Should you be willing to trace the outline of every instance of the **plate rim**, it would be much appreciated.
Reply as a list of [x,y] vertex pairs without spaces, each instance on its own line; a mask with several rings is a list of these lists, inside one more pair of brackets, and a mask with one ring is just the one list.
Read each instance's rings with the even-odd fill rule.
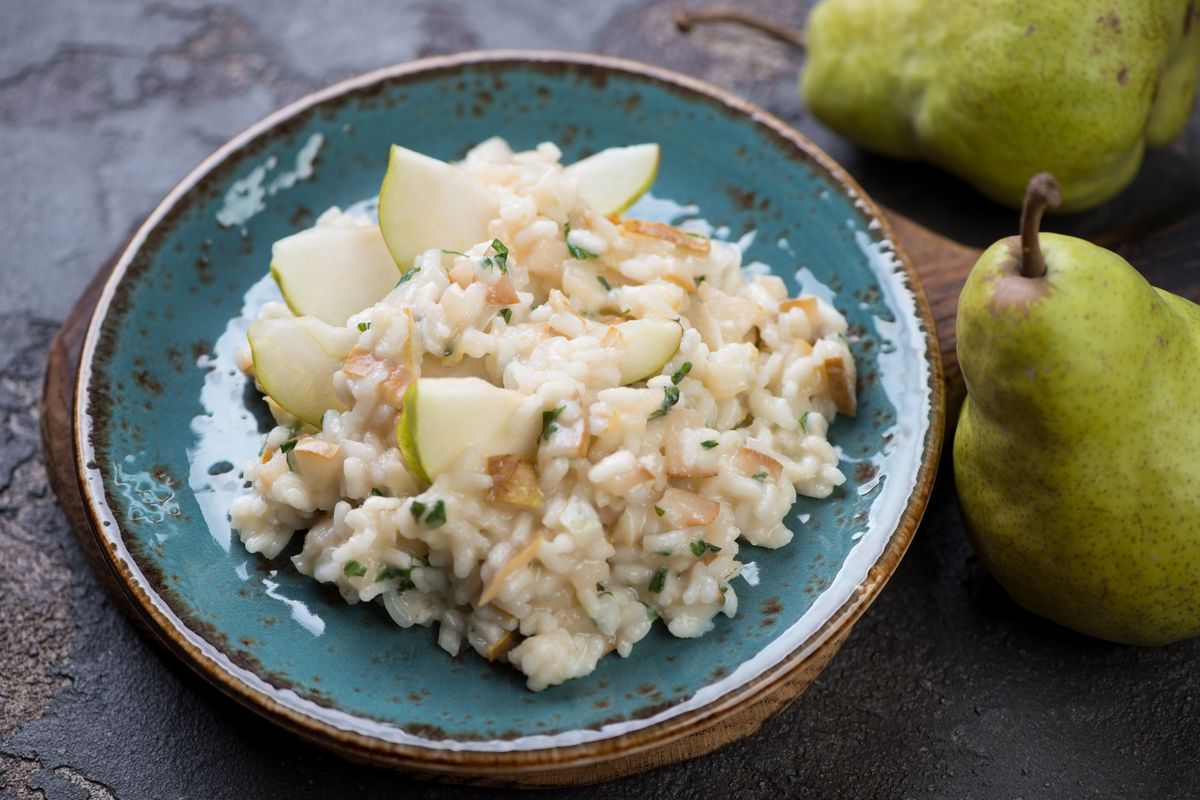
[[[484,772],[498,774],[591,768],[606,762],[642,755],[704,731],[766,699],[803,670],[810,657],[829,642],[845,635],[886,584],[910,545],[933,489],[944,437],[946,405],[942,363],[935,320],[922,283],[886,215],[845,170],[812,141],[769,112],[727,90],[670,69],[625,58],[556,50],[499,49],[474,51],[403,62],[350,77],[288,103],[231,138],[186,174],[151,211],[122,249],[90,316],[75,381],[72,420],[76,478],[94,539],[122,591],[156,638],[194,671],[235,701],[285,728],[349,756],[401,768],[446,773]],[[390,81],[469,66],[506,63],[556,65],[621,73],[707,97],[781,138],[828,175],[858,204],[869,219],[877,222],[907,280],[924,339],[928,366],[929,410],[919,466],[909,498],[883,549],[846,601],[821,622],[817,630],[776,663],[704,705],[657,722],[597,740],[518,750],[477,750],[409,744],[381,739],[359,731],[347,730],[283,704],[275,695],[283,691],[255,674],[266,690],[252,686],[221,662],[236,666],[223,651],[178,617],[130,555],[115,514],[108,505],[94,459],[88,391],[101,328],[120,283],[150,235],[200,181],[261,136],[331,99]],[[185,631],[203,643],[201,647],[188,640]],[[799,695],[798,689],[772,711]],[[751,733],[757,724],[735,737]]]

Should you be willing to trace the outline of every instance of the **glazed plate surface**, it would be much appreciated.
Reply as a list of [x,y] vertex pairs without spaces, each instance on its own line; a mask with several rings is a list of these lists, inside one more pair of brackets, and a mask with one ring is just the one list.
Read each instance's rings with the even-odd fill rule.
[[[940,446],[943,406],[934,326],[914,274],[889,242],[886,222],[842,170],[795,132],[747,104],[695,81],[629,62],[552,53],[489,53],[411,63],[340,84],[283,110],[223,147],[180,184],[134,237],[106,287],[83,348],[75,420],[82,488],[100,547],[135,605],[172,651],[235,698],[287,727],[358,757],[409,768],[484,773],[494,767],[561,767],[653,747],[701,729],[760,697],[855,619],[896,566],[925,507]],[[271,562],[247,553],[226,520],[228,501],[241,487],[240,467],[260,447],[266,411],[231,361],[247,320],[276,290],[265,280],[272,242],[311,224],[321,210],[368,201],[377,191],[393,141],[449,161],[493,134],[525,149],[547,140],[560,144],[567,162],[612,145],[658,141],[664,155],[653,193],[628,214],[672,222],[703,217],[720,237],[741,242],[746,260],[783,277],[791,290],[825,293],[848,319],[859,372],[859,414],[830,428],[848,482],[827,500],[800,499],[787,519],[798,535],[781,551],[744,547],[740,556],[758,580],[737,579],[740,612],[700,640],[673,639],[660,624],[626,659],[608,656],[592,675],[534,694],[515,670],[466,654],[453,659],[437,647],[431,629],[398,629],[379,605],[349,606],[332,590],[294,572],[285,555]]]

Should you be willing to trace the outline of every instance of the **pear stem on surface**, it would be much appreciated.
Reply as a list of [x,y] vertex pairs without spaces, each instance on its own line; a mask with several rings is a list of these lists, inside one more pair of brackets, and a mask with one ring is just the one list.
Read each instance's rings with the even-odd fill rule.
[[1047,172],[1041,172],[1033,176],[1028,182],[1021,213],[1020,224],[1021,251],[1020,268],[1021,275],[1028,278],[1038,278],[1044,276],[1047,270],[1039,239],[1040,225],[1042,217],[1047,208],[1056,208],[1061,200],[1060,185],[1053,175]]
[[692,9],[680,8],[676,10],[674,18],[676,27],[683,33],[689,33],[695,25],[717,22],[728,22],[744,26],[761,32],[773,38],[801,49],[806,47],[804,36],[800,33],[776,24],[757,16],[729,6],[714,6],[702,9]]

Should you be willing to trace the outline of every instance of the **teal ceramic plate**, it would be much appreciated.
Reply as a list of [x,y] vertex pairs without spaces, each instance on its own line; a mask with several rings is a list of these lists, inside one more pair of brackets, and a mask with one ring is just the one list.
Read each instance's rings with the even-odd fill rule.
[[[172,651],[230,695],[278,723],[354,757],[425,772],[522,780],[521,776],[601,777],[701,752],[747,731],[805,686],[895,568],[925,507],[939,452],[943,419],[940,371],[932,318],[913,271],[889,240],[889,228],[876,207],[837,165],[797,133],[757,108],[696,80],[627,61],[565,54],[498,52],[416,62],[353,79],[297,102],[237,137],[190,174],[152,214],[123,253],[99,303],[84,346],[77,392],[76,425],[78,468],[99,544],[133,602]],[[228,501],[241,485],[239,466],[259,449],[263,408],[230,361],[248,316],[275,291],[265,275],[272,242],[309,224],[322,209],[364,201],[377,191],[393,141],[447,160],[496,133],[523,149],[547,139],[559,143],[569,161],[611,145],[657,140],[664,156],[653,194],[632,213],[672,221],[698,215],[745,248],[745,261],[765,264],[796,290],[825,293],[848,318],[859,372],[860,413],[830,431],[849,481],[828,501],[799,501],[788,518],[798,536],[779,552],[746,547],[740,558],[755,563],[758,582],[739,581],[740,613],[700,640],[675,640],[658,628],[625,659],[607,657],[592,675],[534,695],[515,671],[468,654],[451,660],[426,629],[401,630],[375,604],[348,606],[335,593],[294,572],[285,557],[269,562],[245,552],[226,519]]]

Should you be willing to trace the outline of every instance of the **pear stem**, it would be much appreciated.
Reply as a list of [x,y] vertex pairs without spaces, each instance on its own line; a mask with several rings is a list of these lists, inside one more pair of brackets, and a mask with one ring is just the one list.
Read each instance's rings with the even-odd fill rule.
[[733,23],[759,31],[770,37],[801,49],[807,47],[803,34],[771,22],[760,17],[729,6],[714,6],[702,9],[692,9],[680,8],[676,10],[674,21],[679,31],[686,34],[690,32],[696,25],[717,22]]
[[1047,172],[1042,172],[1034,175],[1028,182],[1021,213],[1020,224],[1021,252],[1020,274],[1028,278],[1038,278],[1044,276],[1047,270],[1039,239],[1040,225],[1042,217],[1047,208],[1057,208],[1061,200],[1060,185],[1053,175]]

